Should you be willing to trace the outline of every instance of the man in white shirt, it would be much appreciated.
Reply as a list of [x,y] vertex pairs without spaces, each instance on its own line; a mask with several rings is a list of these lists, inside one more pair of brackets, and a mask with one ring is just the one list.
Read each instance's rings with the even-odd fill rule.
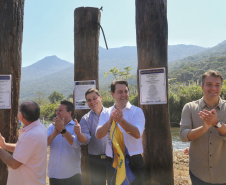
[[[0,158],[4,163],[8,165],[9,169],[9,173],[7,183],[7,185],[46,185],[46,176],[47,154],[47,139],[46,128],[41,123],[39,119],[40,115],[40,109],[36,102],[29,101],[28,102],[24,102],[20,104],[18,113],[18,117],[25,127],[21,129],[20,135],[16,144],[8,143],[5,142],[5,138],[0,135]],[[13,152],[13,155],[12,155],[5,151]]]
[[115,170],[109,167],[112,165],[113,150],[112,152],[112,143],[110,137],[110,131],[113,120],[117,121],[119,127],[123,134],[124,142],[130,156],[129,166],[135,177],[135,179],[131,184],[137,184],[142,185],[144,182],[144,166],[143,159],[141,154],[143,153],[142,136],[144,130],[145,122],[145,118],[142,110],[138,107],[131,105],[129,101],[129,93],[128,82],[123,80],[114,81],[111,85],[111,94],[115,101],[115,104],[111,107],[103,111],[102,112],[99,119],[99,123],[96,130],[96,137],[99,139],[103,138],[106,135],[108,135],[108,140],[106,148],[106,155],[108,156],[107,165],[107,177],[109,184],[111,181]]

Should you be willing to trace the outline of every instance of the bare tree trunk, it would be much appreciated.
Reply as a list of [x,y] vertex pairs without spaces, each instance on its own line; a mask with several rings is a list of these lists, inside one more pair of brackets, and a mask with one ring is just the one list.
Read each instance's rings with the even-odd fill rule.
[[[10,142],[15,143],[17,140],[18,134],[17,130],[18,126],[18,121],[17,117],[19,98],[20,90],[21,68],[21,54],[22,40],[23,24],[24,4],[24,0],[0,0],[0,74],[12,75],[12,80],[11,91],[12,89],[11,98],[11,109],[5,110],[7,109],[0,109],[0,116],[1,120],[0,125],[0,133],[6,138],[6,142]],[[6,184],[8,173],[7,166],[0,161],[0,184],[2,185]]]
[[[159,185],[174,185],[173,176],[172,144],[170,128],[169,117],[168,103],[161,105],[142,105],[141,107],[143,110],[146,118],[145,131],[143,136],[144,156],[146,175],[146,184]],[[137,39],[138,61],[138,70],[159,67],[166,67],[166,76],[167,92],[168,90],[168,73],[167,56],[168,36],[167,13],[167,0],[136,0],[136,25]],[[138,83],[139,85],[139,78]],[[168,92],[167,97],[168,99]]]
[[[76,9],[75,8],[74,17],[74,74],[74,80],[77,81],[92,80],[96,80],[97,90],[99,87],[99,79],[98,75],[99,65],[99,35],[100,29],[97,20],[100,24],[100,16],[101,16],[99,8],[94,8],[88,7],[86,8],[82,7]],[[82,184],[87,185],[91,184],[90,172],[89,174],[88,151],[87,146],[82,146],[82,158],[81,162],[82,176]],[[84,114],[85,114],[90,110],[76,110],[76,115],[78,120],[80,120]]]

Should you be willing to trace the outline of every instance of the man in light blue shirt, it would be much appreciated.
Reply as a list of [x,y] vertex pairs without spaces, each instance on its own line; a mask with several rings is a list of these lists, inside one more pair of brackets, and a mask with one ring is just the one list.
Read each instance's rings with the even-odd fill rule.
[[75,125],[75,133],[79,135],[80,135],[81,131],[84,135],[84,140],[81,138],[79,138],[80,141],[84,143],[88,144],[89,162],[91,177],[91,181],[92,185],[106,185],[106,157],[105,153],[107,138],[107,136],[99,140],[95,136],[96,127],[97,127],[99,121],[99,117],[101,113],[105,109],[102,104],[102,98],[98,90],[92,88],[87,90],[85,94],[86,100],[91,111],[90,111],[81,118],[80,125]]
[[[48,138],[48,146],[50,146],[50,151],[48,169],[48,173],[50,185],[81,185],[81,155],[80,142],[78,141],[79,133],[77,136],[74,132],[74,126],[79,123],[76,123],[72,120],[74,109],[74,104],[64,99],[61,103],[57,109],[56,118],[53,119],[55,123],[53,123],[49,126],[47,130]],[[78,121],[75,119],[76,122]]]

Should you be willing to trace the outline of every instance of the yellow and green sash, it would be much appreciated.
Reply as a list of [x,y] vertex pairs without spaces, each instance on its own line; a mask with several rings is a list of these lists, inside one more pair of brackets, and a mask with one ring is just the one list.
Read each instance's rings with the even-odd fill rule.
[[113,121],[110,133],[111,141],[112,139],[113,156],[113,160],[112,167],[116,169],[116,180],[115,184],[118,185],[129,185],[134,179],[135,178],[130,169],[128,165],[129,161],[126,156],[128,156],[128,153],[125,146],[124,141],[123,135],[118,125],[119,124],[114,121]]

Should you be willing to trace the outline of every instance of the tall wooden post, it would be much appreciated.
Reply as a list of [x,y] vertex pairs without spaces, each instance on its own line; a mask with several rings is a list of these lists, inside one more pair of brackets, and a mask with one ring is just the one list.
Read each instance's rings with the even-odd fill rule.
[[[10,142],[14,143],[17,141],[18,133],[17,135],[18,122],[17,115],[18,109],[19,95],[20,89],[21,67],[21,52],[22,40],[23,24],[24,4],[24,0],[19,0],[15,1],[11,0],[1,0],[0,3],[0,74],[7,74],[7,75],[11,74],[12,79],[11,88],[12,93],[11,94],[11,109],[0,109],[0,133],[6,138],[6,142]],[[0,160],[0,184],[5,185],[7,180],[8,172],[6,165]]]
[[[144,157],[146,173],[146,184],[159,185],[174,185],[173,176],[172,144],[170,128],[169,117],[168,103],[161,105],[142,105],[141,107],[144,112],[146,120],[144,136],[143,135]],[[138,69],[145,69],[159,67],[166,67],[166,82],[168,83],[168,73],[167,56],[168,36],[167,13],[167,0],[136,0],[136,26],[138,58]],[[168,85],[167,86],[167,92],[168,90]]]
[[[77,81],[92,80],[96,80],[97,89],[99,89],[99,79],[98,75],[99,65],[99,38],[100,28],[98,22],[100,23],[100,19],[101,15],[99,8],[83,7],[79,8],[75,9],[74,16],[74,80]],[[82,185],[90,185],[91,183],[90,178],[88,158],[87,146],[82,146],[82,159],[81,163],[82,175]],[[85,114],[90,110],[76,110],[76,116],[79,121],[84,114]]]

